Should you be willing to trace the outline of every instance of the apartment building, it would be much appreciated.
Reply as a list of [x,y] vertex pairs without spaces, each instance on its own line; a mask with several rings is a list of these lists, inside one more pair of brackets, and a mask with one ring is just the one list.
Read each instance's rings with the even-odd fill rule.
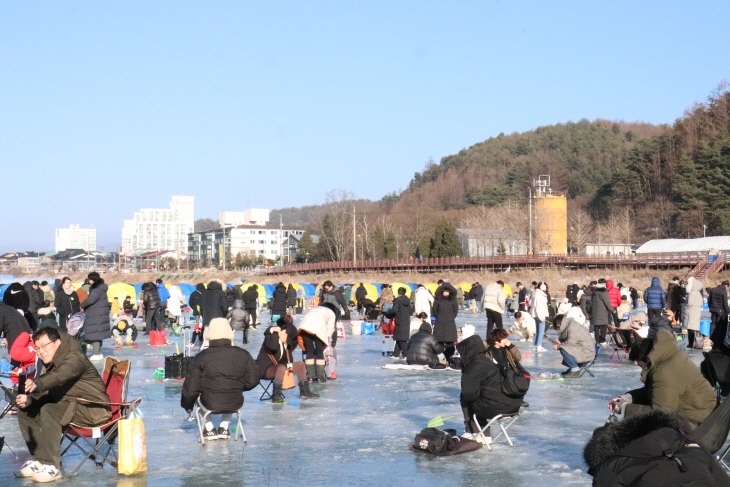
[[194,232],[194,196],[172,196],[169,209],[144,209],[134,213],[133,220],[125,220],[122,232],[122,253],[135,254],[146,252],[165,250],[171,250],[183,253],[188,247],[188,235]]
[[72,224],[67,228],[55,229],[55,251],[60,252],[69,249],[80,249],[86,251],[96,251],[97,236],[95,228],[83,229],[77,224]]

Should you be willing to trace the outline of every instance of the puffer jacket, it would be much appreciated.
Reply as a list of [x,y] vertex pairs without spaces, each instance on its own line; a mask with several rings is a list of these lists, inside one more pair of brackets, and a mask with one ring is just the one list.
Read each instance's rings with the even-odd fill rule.
[[612,280],[606,280],[606,287],[611,306],[616,309],[621,305],[621,294],[619,289],[615,287]]
[[111,410],[107,407],[86,407],[76,402],[77,397],[99,402],[110,402],[104,383],[96,368],[81,351],[79,342],[71,338],[64,332],[60,332],[61,338],[61,343],[50,363],[44,365],[38,377],[34,379],[37,389],[31,394],[32,398],[37,400],[46,394],[55,402],[69,403],[65,419],[71,420],[74,407],[85,407],[85,413],[82,417],[89,419],[91,424],[82,424],[82,426],[98,426],[111,418]]
[[[674,411],[662,409],[636,416],[596,429],[584,450],[584,459],[589,468],[588,473],[594,477],[593,486],[598,487],[630,486],[635,487],[678,487],[683,486],[730,487],[730,478],[710,452],[700,445],[689,440],[693,429],[686,419]],[[671,450],[671,457],[666,453]]]
[[189,298],[189,305],[193,311],[193,316],[200,316],[199,308],[202,304],[202,292],[205,291],[205,285],[202,283],[197,283],[196,286],[196,290],[192,292]]
[[485,345],[487,349],[486,354],[487,357],[495,362],[501,367],[509,366],[518,374],[528,375],[528,372],[525,370],[520,361],[522,357],[521,353],[515,344],[511,344],[507,347],[501,347],[499,348],[492,346]]
[[26,333],[31,334],[32,332],[27,320],[15,309],[9,306],[4,303],[0,302],[0,333],[7,341],[7,347],[9,351],[11,349],[15,341],[21,333]]
[[720,285],[715,288],[711,289],[708,295],[708,306],[711,313],[722,314],[728,314],[730,311],[728,304],[728,294],[726,288],[722,285]]
[[244,400],[243,392],[251,390],[258,385],[260,378],[257,365],[248,351],[233,345],[229,339],[217,339],[209,341],[209,347],[196,355],[189,366],[183,386],[181,398],[181,406],[187,411],[192,410],[198,397],[205,408],[217,413],[233,413],[237,411],[243,406]]
[[305,332],[318,338],[326,345],[331,338],[332,343],[332,347],[336,346],[336,317],[332,310],[323,306],[318,306],[313,308],[308,312],[304,316],[300,323],[299,332]]
[[[457,339],[457,335],[455,319],[458,313],[458,303],[456,294],[456,290],[450,283],[444,283],[436,292],[433,309],[435,318],[434,329],[434,334],[438,341],[444,343],[454,343]],[[445,290],[449,290],[449,296],[445,297],[443,293]]]
[[652,339],[656,339],[659,332],[664,331],[668,332],[673,334],[673,330],[672,325],[668,318],[664,314],[655,316],[648,322],[649,326],[649,330],[646,338]]
[[263,377],[267,368],[271,365],[278,364],[285,364],[294,361],[292,353],[297,345],[297,336],[298,332],[295,326],[291,324],[284,325],[287,335],[287,340],[286,345],[281,343],[278,332],[281,328],[275,324],[265,330],[263,342],[256,360],[259,376]]
[[55,300],[55,294],[50,285],[51,284],[48,284],[40,286],[40,289],[43,293],[43,300],[46,300],[53,304]]
[[161,307],[161,303],[159,294],[156,286],[152,282],[144,283],[141,289],[143,294],[143,304],[145,311],[145,315],[150,313],[154,313],[157,308]]
[[470,298],[480,302],[482,301],[484,294],[484,288],[480,285],[474,285],[471,289],[470,294]]
[[584,316],[588,319],[590,319],[591,313],[591,306],[593,291],[592,287],[587,287],[581,296],[579,300],[579,306]]
[[161,283],[157,284],[157,288],[161,303],[166,303],[169,299],[170,295],[169,291],[164,284],[165,283]]
[[336,307],[342,309],[343,319],[349,319],[349,309],[345,300],[343,294],[339,289],[335,287],[332,291],[326,292],[322,287],[320,297],[320,305],[326,303],[331,303]]
[[297,291],[292,284],[289,284],[287,288],[287,306],[290,307],[294,307],[296,306],[297,296]]
[[394,340],[399,341],[408,341],[410,334],[410,322],[413,309],[411,306],[410,300],[405,295],[396,297],[393,303],[393,311],[395,314],[395,327],[393,337]]
[[64,330],[66,329],[66,324],[70,316],[80,311],[80,302],[76,291],[72,290],[70,294],[68,293],[61,287],[58,291],[55,296],[54,306],[56,306],[59,323],[59,327]]
[[272,311],[272,315],[276,315],[283,316],[286,314],[287,302],[287,291],[285,285],[277,285],[273,293]]
[[361,301],[367,296],[367,289],[363,286],[358,286],[355,291],[356,301],[360,302]]
[[245,309],[250,310],[257,310],[257,301],[259,297],[258,289],[254,289],[251,285],[243,294],[243,300]]
[[85,301],[80,304],[86,317],[84,323],[84,336],[86,341],[99,341],[111,337],[110,312],[111,306],[109,302],[107,294],[108,286],[104,283],[103,279],[100,279],[90,286],[89,294]]
[[594,287],[591,299],[590,319],[592,325],[606,325],[611,323],[611,316],[616,311],[612,306],[606,289],[601,282]]
[[596,355],[595,342],[588,329],[573,318],[564,317],[558,334],[558,338],[560,342],[559,348],[565,350],[565,352],[573,356],[577,363],[580,364],[593,361]]
[[26,281],[23,285],[25,290],[28,295],[29,299],[28,312],[35,314],[42,305],[41,296],[42,290],[40,294],[37,290],[33,289],[31,281]]
[[672,333],[662,331],[657,334],[653,349],[648,356],[650,363],[649,367],[642,370],[641,379],[645,387],[629,391],[631,403],[626,405],[624,416],[628,417],[660,408],[667,408],[678,411],[694,424],[701,424],[714,409],[718,402],[712,386],[702,375],[697,367],[683,351],[679,350],[676,339]]
[[434,364],[439,362],[437,355],[443,352],[443,346],[435,337],[432,333],[432,326],[428,323],[423,323],[420,327],[418,332],[411,336],[408,342],[406,357],[408,364],[417,365],[427,365]]
[[483,309],[495,311],[501,314],[504,312],[506,299],[503,287],[497,283],[492,283],[486,289],[483,298]]
[[490,359],[486,355],[486,349],[480,336],[474,335],[465,339],[456,346],[462,361],[461,394],[460,399],[462,404],[470,406],[480,420],[490,419],[499,414],[517,413],[522,403],[522,398],[512,398],[505,395],[502,391],[502,376],[499,367]]
[[203,326],[207,326],[212,319],[228,316],[228,303],[226,295],[223,289],[223,284],[217,280],[213,280],[208,285],[206,289],[203,293],[203,304],[202,308]]
[[653,277],[651,282],[651,286],[644,291],[643,297],[648,309],[662,309],[666,308],[666,292],[662,289],[659,278]]
[[250,314],[244,309],[243,300],[235,300],[232,308],[228,312],[226,317],[229,321],[230,325],[232,329],[241,329],[245,328],[248,324]]
[[545,321],[549,316],[550,311],[548,310],[549,300],[548,296],[543,290],[539,289],[535,289],[532,295],[531,304],[531,313],[532,317],[537,319],[541,321]]

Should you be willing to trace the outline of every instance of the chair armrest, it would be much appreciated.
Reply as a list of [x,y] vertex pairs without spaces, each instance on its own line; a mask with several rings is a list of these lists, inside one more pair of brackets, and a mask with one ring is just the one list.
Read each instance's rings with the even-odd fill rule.
[[77,401],[83,403],[87,404],[100,405],[105,405],[125,407],[136,406],[141,402],[142,398],[136,399],[130,402],[120,403],[93,401],[82,398],[77,398]]

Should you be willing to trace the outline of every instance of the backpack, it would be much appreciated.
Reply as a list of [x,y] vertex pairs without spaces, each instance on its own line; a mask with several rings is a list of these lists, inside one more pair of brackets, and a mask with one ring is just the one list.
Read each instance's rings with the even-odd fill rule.
[[84,335],[84,331],[83,329],[85,321],[85,314],[81,312],[77,312],[70,317],[67,322],[67,330],[69,335],[81,339]]
[[442,430],[435,428],[425,428],[415,436],[413,447],[415,449],[437,455],[441,455],[446,453],[453,448],[455,443],[456,431],[452,429]]
[[523,374],[516,373],[511,366],[507,365],[505,366],[500,366],[501,378],[501,388],[503,393],[509,397],[522,399],[529,389],[530,379]]

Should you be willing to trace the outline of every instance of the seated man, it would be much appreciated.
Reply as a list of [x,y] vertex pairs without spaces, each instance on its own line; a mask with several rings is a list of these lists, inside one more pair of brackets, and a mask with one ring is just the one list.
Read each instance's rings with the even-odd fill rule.
[[205,329],[205,340],[208,344],[208,348],[197,354],[189,366],[182,390],[181,405],[188,413],[192,411],[199,396],[202,406],[216,414],[221,414],[221,422],[216,431],[211,421],[205,422],[205,439],[230,438],[229,426],[232,415],[242,407],[244,402],[243,392],[255,388],[259,382],[258,367],[248,351],[233,345],[234,334],[226,318],[213,318]]
[[434,365],[439,363],[438,354],[442,353],[444,349],[443,345],[440,343],[432,333],[432,326],[427,320],[427,316],[423,312],[418,315],[424,315],[421,324],[419,331],[410,337],[407,346],[406,358],[409,365]]
[[529,313],[522,311],[517,311],[514,316],[515,324],[510,331],[516,334],[521,334],[523,343],[525,341],[532,342],[536,331],[536,326],[534,318]]
[[654,340],[659,332],[664,330],[674,334],[673,321],[674,323],[674,313],[670,310],[666,309],[662,314],[652,317],[649,321],[649,328],[647,338]]
[[645,384],[643,388],[633,390],[615,398],[608,405],[610,411],[628,417],[660,408],[672,409],[684,415],[695,427],[703,422],[715,408],[717,401],[712,385],[702,376],[698,368],[678,346],[677,341],[672,333],[667,331],[660,331],[655,339],[644,339],[638,342],[632,347],[629,357],[638,366],[642,368],[641,379]]
[[25,463],[22,468],[14,473],[16,477],[32,477],[35,482],[52,482],[62,477],[61,470],[60,440],[62,433],[62,427],[72,422],[85,427],[97,427],[112,418],[109,406],[85,405],[77,402],[76,397],[98,402],[109,402],[104,383],[94,366],[80,350],[79,343],[57,329],[45,327],[33,333],[33,342],[44,366],[39,376],[25,383],[26,394],[19,394],[16,399],[19,427],[33,459]]
[[554,349],[559,351],[563,357],[563,364],[570,368],[561,374],[565,378],[580,378],[580,364],[593,361],[596,354],[595,341],[587,329],[572,318],[566,318],[562,315],[555,315],[553,325],[558,332],[558,339]]
[[[483,340],[477,335],[472,335],[459,343],[456,347],[461,357],[463,367],[461,381],[461,403],[466,431],[463,437],[474,440],[479,430],[472,420],[475,413],[482,428],[491,419],[500,414],[506,414],[517,413],[523,402],[522,398],[509,397],[502,392],[502,374],[498,365],[486,356],[486,350]],[[485,433],[487,443],[491,443],[491,434],[487,429]]]

